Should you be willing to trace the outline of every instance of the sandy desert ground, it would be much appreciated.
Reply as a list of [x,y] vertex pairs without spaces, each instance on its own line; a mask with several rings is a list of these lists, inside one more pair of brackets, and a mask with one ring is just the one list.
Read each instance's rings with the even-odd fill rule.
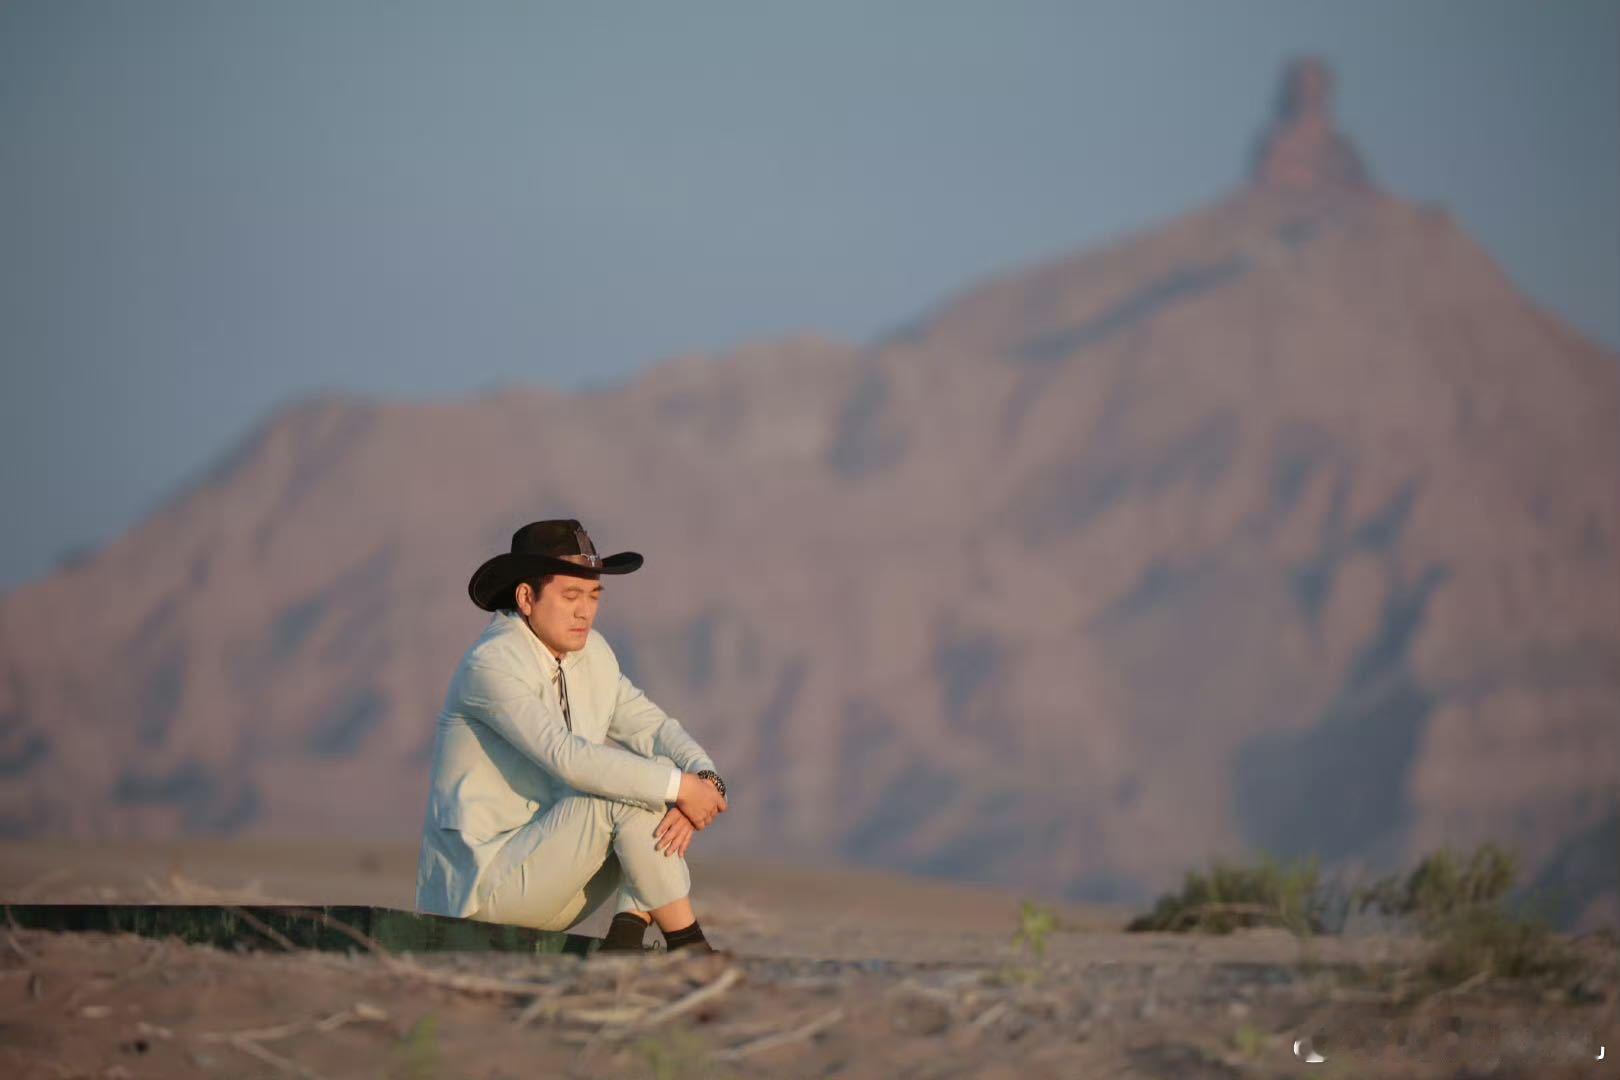
[[[1022,897],[1007,892],[844,868],[694,859],[695,899],[708,934],[731,955],[616,958],[231,952],[126,936],[57,934],[14,928],[0,929],[0,1075],[22,1077],[656,1077],[792,1076],[921,1077],[1543,1077],[1607,1075],[1620,1046],[1614,938],[1597,935],[1574,941],[1587,966],[1569,986],[1527,985],[1490,977],[1415,996],[1398,985],[1421,949],[1414,939],[1363,935],[1299,940],[1282,931],[1256,930],[1221,936],[1122,933],[1129,911],[1050,904],[1058,922],[1040,955],[1012,941]],[[401,848],[295,844],[196,842],[162,845],[0,844],[0,901],[409,904],[415,851]],[[1325,1061],[1307,1064],[1295,1052],[1295,1040],[1307,1039]],[[600,931],[603,914],[581,928]]]

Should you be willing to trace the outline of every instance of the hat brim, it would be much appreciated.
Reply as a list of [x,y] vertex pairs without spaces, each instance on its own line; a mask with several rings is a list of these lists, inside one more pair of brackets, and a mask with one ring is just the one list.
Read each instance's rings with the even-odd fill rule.
[[544,574],[557,574],[590,578],[602,574],[627,574],[639,568],[644,562],[642,554],[626,551],[605,557],[597,567],[585,566],[554,556],[526,553],[503,553],[486,560],[469,579],[468,592],[474,604],[485,611],[494,611],[503,594],[515,583]]

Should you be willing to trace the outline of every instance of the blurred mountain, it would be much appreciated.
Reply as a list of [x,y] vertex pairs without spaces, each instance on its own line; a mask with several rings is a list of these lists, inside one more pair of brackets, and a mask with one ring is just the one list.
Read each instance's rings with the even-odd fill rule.
[[1216,203],[1103,248],[982,282],[869,348],[804,337],[668,361],[623,386],[570,395],[526,388],[434,405],[323,397],[281,410],[185,492],[103,550],[0,600],[0,833],[133,838],[203,831],[411,839],[421,826],[434,717],[455,664],[487,618],[466,601],[466,578],[526,520],[579,516],[604,552],[633,548],[649,556],[643,572],[609,582],[600,625],[639,684],[696,732],[725,768],[737,811],[702,842],[732,852],[823,855],[1106,900],[1137,900],[1212,855],[1261,849],[1379,870],[1440,844],[1498,840],[1569,891],[1576,918],[1612,912],[1616,783],[1620,762],[1620,365],[1528,300],[1443,210],[1384,194],[1332,118],[1328,71],[1310,60],[1291,66],[1244,185]]

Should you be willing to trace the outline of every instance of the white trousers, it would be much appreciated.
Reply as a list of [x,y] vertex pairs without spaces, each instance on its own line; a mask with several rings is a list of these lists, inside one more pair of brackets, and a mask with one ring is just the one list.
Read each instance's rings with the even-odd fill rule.
[[581,921],[618,889],[621,895],[615,911],[649,911],[687,896],[690,890],[690,876],[685,858],[656,851],[653,831],[664,816],[637,806],[588,795],[573,795],[559,800],[547,811],[515,832],[486,873],[493,886],[470,919],[562,931]]

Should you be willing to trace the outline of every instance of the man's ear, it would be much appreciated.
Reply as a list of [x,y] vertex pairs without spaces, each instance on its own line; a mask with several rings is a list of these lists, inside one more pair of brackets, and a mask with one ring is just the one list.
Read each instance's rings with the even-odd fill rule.
[[535,594],[528,582],[520,582],[515,589],[514,598],[520,614],[527,616],[535,600]]

